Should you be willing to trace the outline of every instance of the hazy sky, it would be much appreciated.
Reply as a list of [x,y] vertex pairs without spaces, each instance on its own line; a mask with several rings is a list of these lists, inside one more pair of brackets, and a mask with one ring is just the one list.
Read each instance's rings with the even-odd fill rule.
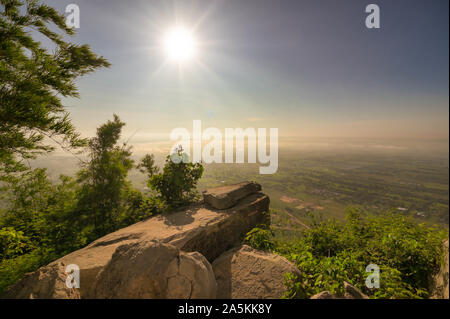
[[[192,120],[201,119],[205,127],[278,127],[280,136],[313,136],[434,139],[448,137],[449,69],[449,0],[400,1],[362,0],[295,0],[184,0],[180,1],[138,0],[48,0],[45,2],[63,11],[69,3],[77,3],[81,10],[81,26],[74,40],[78,43],[89,43],[96,53],[106,57],[113,64],[110,69],[101,70],[78,81],[82,99],[65,99],[76,125],[84,134],[92,135],[96,127],[117,113],[127,124],[126,134],[130,135],[136,131],[132,141],[137,142],[165,139],[174,127],[185,127],[192,130]],[[197,59],[180,68],[174,63],[169,63],[160,47],[162,35],[177,22],[193,29],[200,44]],[[371,3],[379,4],[381,11],[381,29],[365,28],[365,6]]]

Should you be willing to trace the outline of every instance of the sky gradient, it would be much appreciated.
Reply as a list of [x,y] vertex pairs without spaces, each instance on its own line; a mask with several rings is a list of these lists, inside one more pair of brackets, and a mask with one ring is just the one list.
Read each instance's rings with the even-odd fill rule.
[[[155,0],[140,1],[98,0],[49,0],[45,2],[63,11],[70,2],[78,4],[81,11],[81,27],[73,40],[78,43],[89,43],[95,52],[106,57],[112,64],[111,68],[98,71],[78,81],[81,99],[65,99],[75,124],[85,136],[93,136],[96,127],[117,113],[127,124],[124,136],[133,136],[131,142],[148,142],[167,139],[171,130],[177,127],[192,129],[192,120],[201,119],[204,127],[278,127],[280,136],[381,138],[386,139],[447,139],[449,131],[449,77],[449,40],[448,0],[407,1],[357,0],[336,1],[238,0],[167,1]],[[200,45],[197,60],[180,68],[175,64],[168,63],[160,47],[161,38],[166,30],[177,23],[193,28]],[[379,4],[381,12],[381,29],[365,28],[365,6],[371,3]]]

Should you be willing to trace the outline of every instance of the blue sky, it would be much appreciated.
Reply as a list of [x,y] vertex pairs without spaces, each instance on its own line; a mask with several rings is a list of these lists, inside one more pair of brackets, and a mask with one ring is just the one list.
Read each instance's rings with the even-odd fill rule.
[[[174,127],[190,128],[194,119],[201,119],[205,127],[278,127],[280,136],[388,138],[435,139],[448,137],[449,4],[447,0],[415,1],[350,0],[342,1],[233,0],[183,1],[49,0],[45,2],[63,11],[70,2],[78,4],[81,11],[81,27],[73,41],[91,45],[95,52],[106,57],[112,64],[112,68],[99,71],[79,80],[81,99],[65,99],[76,125],[85,135],[92,135],[96,127],[116,113],[127,122],[127,135],[137,131],[133,138],[137,141],[167,138]],[[200,44],[197,60],[181,67],[167,62],[160,47],[161,38],[165,31],[178,22],[193,29]],[[365,28],[365,5],[377,3],[381,11],[381,29]]]

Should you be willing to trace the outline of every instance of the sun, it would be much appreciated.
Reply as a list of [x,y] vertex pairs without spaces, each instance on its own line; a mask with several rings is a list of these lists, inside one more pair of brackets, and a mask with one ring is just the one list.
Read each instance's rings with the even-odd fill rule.
[[197,52],[197,44],[194,35],[188,28],[178,26],[171,29],[165,34],[164,39],[164,47],[167,57],[171,60],[175,62],[180,63],[186,62],[193,59]]

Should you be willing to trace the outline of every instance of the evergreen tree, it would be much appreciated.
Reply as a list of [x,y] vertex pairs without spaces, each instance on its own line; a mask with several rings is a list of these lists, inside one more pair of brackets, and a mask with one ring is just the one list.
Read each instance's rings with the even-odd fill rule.
[[128,172],[133,166],[133,161],[131,158],[131,148],[125,144],[121,145],[117,145],[122,128],[126,124],[121,121],[117,115],[114,115],[114,120],[100,126],[97,130],[97,136],[91,139],[89,143],[90,160],[78,174],[79,180],[82,184],[79,196],[79,211],[84,217],[84,223],[93,226],[95,237],[103,235],[116,229],[119,222],[119,218],[126,204],[126,199],[127,195],[130,191],[130,184],[127,178]]
[[[61,101],[61,97],[79,97],[75,82],[76,78],[102,67],[108,67],[109,63],[103,57],[99,57],[92,52],[88,45],[77,45],[64,41],[64,36],[74,36],[74,30],[66,26],[64,16],[38,0],[0,0],[0,169],[7,172],[16,171],[24,166],[20,164],[24,159],[33,158],[38,154],[51,151],[53,147],[46,142],[46,138],[52,139],[66,149],[77,148],[86,145],[86,140],[81,138],[70,121],[69,115]],[[53,46],[52,52],[32,37],[33,33],[50,39]],[[50,22],[57,27],[57,31],[52,31],[49,27]]]

